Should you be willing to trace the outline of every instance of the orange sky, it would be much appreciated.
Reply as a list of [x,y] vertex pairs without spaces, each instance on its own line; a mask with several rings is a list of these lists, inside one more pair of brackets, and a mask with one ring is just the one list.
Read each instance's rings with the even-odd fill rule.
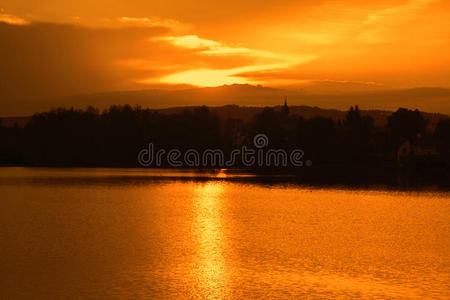
[[349,82],[369,87],[400,88],[423,86],[450,87],[450,1],[446,0],[337,0],[275,1],[253,0],[244,1],[180,0],[153,1],[145,0],[92,1],[76,0],[0,0],[0,43],[1,65],[2,97],[46,97],[115,90],[139,89],[161,84],[190,84],[202,86],[215,86],[234,83],[262,84],[268,86],[295,86],[322,81]]

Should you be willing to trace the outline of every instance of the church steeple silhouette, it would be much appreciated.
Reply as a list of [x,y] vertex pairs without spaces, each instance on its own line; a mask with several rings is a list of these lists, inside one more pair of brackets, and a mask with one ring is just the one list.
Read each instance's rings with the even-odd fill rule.
[[285,97],[284,105],[282,109],[282,113],[286,115],[290,114],[289,113],[289,108],[287,104],[287,97]]

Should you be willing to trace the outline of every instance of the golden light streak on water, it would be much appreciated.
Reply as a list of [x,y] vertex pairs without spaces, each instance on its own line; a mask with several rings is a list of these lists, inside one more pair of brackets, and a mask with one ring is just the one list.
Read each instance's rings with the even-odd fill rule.
[[225,246],[224,232],[223,231],[222,200],[221,195],[225,187],[221,182],[209,182],[202,185],[198,186],[194,202],[195,220],[193,230],[193,235],[196,239],[198,253],[194,268],[195,276],[202,295],[209,299],[223,299],[226,297],[227,285],[227,279],[226,265],[223,253]]

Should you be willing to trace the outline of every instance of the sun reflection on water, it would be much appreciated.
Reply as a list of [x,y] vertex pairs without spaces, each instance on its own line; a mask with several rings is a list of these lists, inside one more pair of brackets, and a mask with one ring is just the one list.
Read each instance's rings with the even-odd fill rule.
[[210,182],[198,186],[197,193],[194,201],[195,219],[193,233],[197,243],[197,260],[195,261],[194,276],[199,290],[197,294],[199,294],[208,299],[222,299],[226,298],[227,285],[228,277],[227,279],[226,265],[223,252],[225,245],[222,210],[223,210],[221,194],[224,192],[225,187],[223,183],[217,182]]

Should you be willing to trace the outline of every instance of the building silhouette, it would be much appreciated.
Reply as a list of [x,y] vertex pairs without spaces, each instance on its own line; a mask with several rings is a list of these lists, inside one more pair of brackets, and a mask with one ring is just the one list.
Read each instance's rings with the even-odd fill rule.
[[289,108],[287,104],[287,97],[285,97],[284,105],[282,109],[282,113],[285,115],[289,115]]

